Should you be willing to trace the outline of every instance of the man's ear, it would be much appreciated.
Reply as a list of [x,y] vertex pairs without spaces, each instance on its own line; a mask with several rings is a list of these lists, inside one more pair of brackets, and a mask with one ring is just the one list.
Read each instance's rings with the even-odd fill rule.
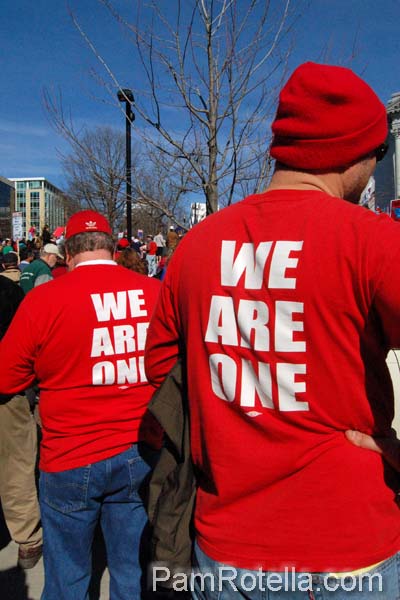
[[66,256],[65,261],[67,265],[69,271],[71,271],[73,270],[75,266],[75,262],[73,257],[67,252],[66,251]]

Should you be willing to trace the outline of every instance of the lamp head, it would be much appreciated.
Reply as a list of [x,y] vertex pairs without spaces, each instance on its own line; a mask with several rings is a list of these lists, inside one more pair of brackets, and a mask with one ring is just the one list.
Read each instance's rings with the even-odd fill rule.
[[126,89],[122,89],[118,90],[117,95],[119,101],[122,102],[126,101],[130,102],[134,102],[134,97],[132,91],[133,90],[128,89],[124,88]]

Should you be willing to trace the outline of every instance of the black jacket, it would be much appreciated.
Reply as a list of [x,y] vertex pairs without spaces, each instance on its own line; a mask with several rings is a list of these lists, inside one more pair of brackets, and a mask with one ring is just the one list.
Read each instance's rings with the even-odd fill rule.
[[[6,332],[10,324],[15,313],[24,297],[24,293],[18,284],[1,275],[0,280],[0,341]],[[5,403],[13,397],[12,395],[0,395],[0,403]]]

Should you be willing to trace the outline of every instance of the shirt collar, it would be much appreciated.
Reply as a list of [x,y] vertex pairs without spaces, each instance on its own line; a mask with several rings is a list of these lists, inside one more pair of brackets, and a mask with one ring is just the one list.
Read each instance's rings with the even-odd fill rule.
[[117,266],[117,264],[115,261],[111,260],[99,259],[95,259],[97,260],[90,260],[81,262],[75,266],[75,268],[83,266],[98,265],[106,265]]

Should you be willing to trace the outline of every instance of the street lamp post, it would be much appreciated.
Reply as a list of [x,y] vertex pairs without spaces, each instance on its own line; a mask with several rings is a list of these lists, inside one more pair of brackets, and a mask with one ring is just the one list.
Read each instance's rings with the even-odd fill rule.
[[131,123],[135,120],[135,115],[132,111],[131,105],[134,100],[133,92],[129,89],[122,89],[117,92],[118,100],[121,102],[125,102],[126,114],[126,210],[127,236],[130,243],[132,239],[132,199],[131,190],[132,186],[131,181]]

